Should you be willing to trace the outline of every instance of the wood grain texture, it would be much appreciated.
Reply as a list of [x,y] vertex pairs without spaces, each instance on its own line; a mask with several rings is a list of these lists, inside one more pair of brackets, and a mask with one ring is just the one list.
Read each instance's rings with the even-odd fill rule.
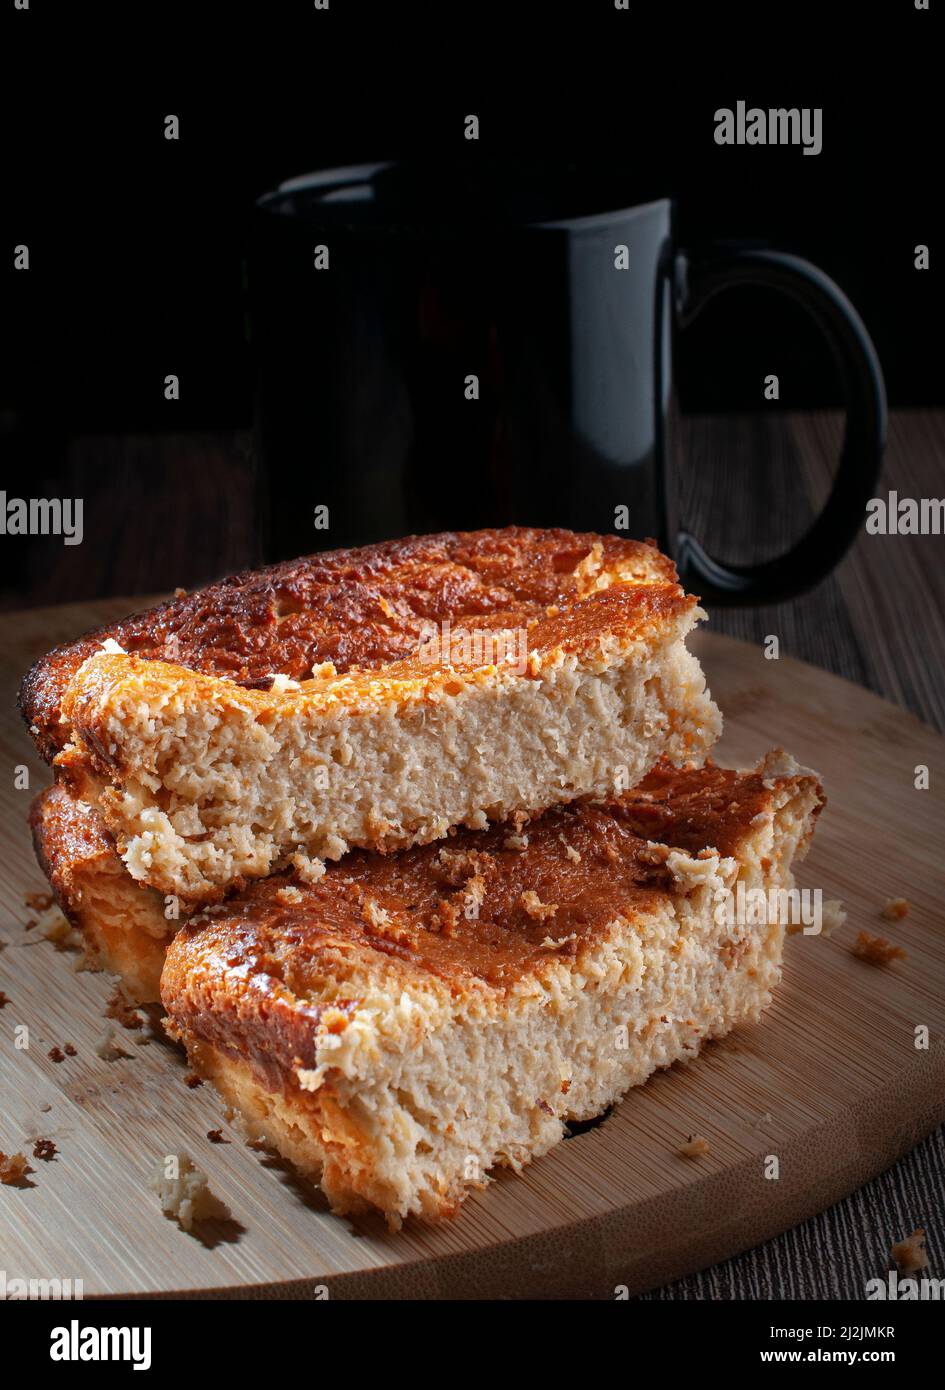
[[[389,1234],[378,1220],[340,1221],[280,1164],[244,1146],[207,1087],[187,1089],[183,1058],[155,1033],[128,1061],[105,1063],[93,1051],[110,985],[105,977],[73,971],[73,957],[23,931],[26,892],[44,886],[29,846],[24,818],[30,793],[13,789],[12,766],[27,762],[36,788],[46,779],[12,706],[16,683],[30,661],[53,643],[123,611],[121,601],[20,614],[0,622],[0,744],[7,775],[0,780],[1,988],[11,1001],[0,1013],[0,1150],[30,1149],[36,1136],[52,1138],[61,1152],[52,1164],[36,1160],[28,1188],[0,1188],[0,1243],[7,1275],[82,1277],[87,1296],[98,1293],[272,1296],[328,1284],[334,1296],[612,1296],[617,1283],[639,1292],[735,1254],[816,1213],[894,1162],[945,1117],[945,933],[942,926],[942,740],[911,717],[865,691],[788,658],[767,662],[759,648],[707,633],[696,643],[727,721],[722,760],[744,764],[778,741],[824,774],[830,800],[800,882],[846,902],[850,920],[833,938],[795,937],[788,942],[785,981],[765,1022],[711,1046],[692,1064],[663,1073],[635,1091],[599,1126],[566,1142],[519,1177],[504,1173],[450,1225]],[[192,1152],[235,1217],[194,1238],[163,1217],[145,1179],[162,1155],[184,1148]],[[903,944],[908,958],[884,969],[866,965],[849,951],[860,928]],[[914,904],[909,918],[894,925],[877,916],[885,899],[902,895]],[[697,1161],[678,1157],[678,1145],[696,1131],[709,1139],[710,1153]],[[918,762],[933,766],[932,791],[915,791],[912,771]],[[782,1176],[774,1183],[762,1175],[765,1154],[779,1155]],[[69,1041],[78,1054],[56,1065],[47,1052]],[[913,1046],[918,1023],[932,1030],[927,1052]],[[28,1052],[13,1045],[20,1024],[31,1029]],[[212,1145],[206,1133],[218,1127],[231,1143]],[[880,1253],[901,1231],[879,1236]]]
[[[807,661],[866,686],[916,714],[939,732],[945,731],[945,576],[941,536],[869,537],[863,531],[832,576],[814,590],[776,607],[713,610],[711,628],[760,644],[767,634],[779,635],[782,653]],[[688,527],[724,557],[749,560],[777,552],[797,537],[821,506],[836,467],[842,436],[842,415],[833,411],[800,412],[767,410],[749,417],[703,416],[686,419],[686,469],[680,483],[682,514]],[[862,1298],[865,1282],[885,1259],[889,1230],[903,1234],[926,1225],[933,1273],[945,1270],[945,1230],[936,1214],[945,1211],[945,1130],[940,1128],[899,1163],[837,1205],[765,1245],[646,1296],[670,1300],[729,1298]],[[945,412],[930,408],[893,411],[878,494],[894,489],[905,497],[941,496],[945,490]]]
[[[911,711],[940,732],[945,732],[945,573],[942,536],[869,536],[864,528],[834,573],[815,589],[779,606],[714,610],[712,628],[756,643],[772,632],[781,638],[782,651],[862,684]],[[682,513],[686,526],[724,560],[749,562],[782,552],[802,534],[824,502],[839,456],[844,421],[838,412],[772,412],[746,417],[696,417],[684,421],[686,472],[679,481]],[[892,413],[878,497],[893,489],[905,497],[939,497],[945,494],[945,411],[903,410]]]

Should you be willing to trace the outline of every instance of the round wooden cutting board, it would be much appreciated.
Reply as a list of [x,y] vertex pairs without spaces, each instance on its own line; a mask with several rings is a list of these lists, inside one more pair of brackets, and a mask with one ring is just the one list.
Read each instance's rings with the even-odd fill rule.
[[[504,1171],[449,1224],[388,1233],[380,1220],[339,1220],[287,1167],[244,1145],[208,1086],[187,1088],[185,1060],[157,1031],[124,1034],[133,1058],[106,1063],[94,1051],[112,981],[74,968],[75,956],[24,930],[27,892],[45,889],[25,827],[29,800],[48,779],[14,707],[16,686],[29,664],[51,646],[134,605],[114,601],[5,616],[0,622],[2,665],[0,819],[3,910],[0,920],[0,989],[10,1001],[0,1011],[0,1150],[31,1152],[36,1137],[51,1138],[59,1150],[54,1161],[33,1160],[29,1187],[0,1187],[0,1262],[8,1277],[82,1278],[85,1295],[305,1296],[325,1286],[333,1297],[458,1297],[577,1296],[612,1299],[620,1285],[633,1294],[747,1249],[834,1202],[889,1165],[945,1118],[945,924],[942,907],[945,828],[945,742],[910,716],[857,687],[788,658],[768,661],[761,650],[708,632],[694,642],[727,723],[718,761],[744,766],[778,743],[821,773],[830,799],[798,882],[844,902],[849,919],[828,938],[796,935],[787,943],[784,982],[764,1022],[711,1045],[693,1062],[656,1075],[595,1127],[569,1139],[518,1177]],[[184,1148],[203,1168],[235,1219],[189,1236],[164,1216],[146,1182],[161,1155]],[[868,964],[850,951],[860,930],[888,938],[908,953],[885,967]],[[896,896],[909,899],[912,911],[900,922],[883,921],[879,910]],[[708,1154],[688,1160],[677,1149],[694,1133],[709,1140]],[[69,1042],[77,1053],[57,1064],[47,1054]],[[17,765],[29,766],[30,789],[14,786]],[[918,766],[929,767],[931,789],[915,789]],[[769,1155],[779,1158],[779,1177],[765,1177]],[[23,1023],[30,1029],[28,1050],[15,1046]],[[915,1045],[921,1027],[928,1028],[928,1048]],[[216,1145],[206,1136],[219,1128],[228,1142]]]

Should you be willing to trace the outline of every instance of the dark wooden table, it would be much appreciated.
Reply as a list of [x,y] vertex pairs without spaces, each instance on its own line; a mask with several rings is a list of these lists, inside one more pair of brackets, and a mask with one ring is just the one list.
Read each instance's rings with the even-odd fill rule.
[[[816,590],[790,603],[771,608],[714,610],[711,626],[754,643],[778,633],[782,652],[834,671],[907,708],[941,733],[945,728],[945,536],[868,536],[864,530],[836,572]],[[745,1254],[646,1296],[661,1299],[750,1299],[863,1298],[866,1280],[887,1263],[890,1234],[906,1235],[921,1225],[926,1229],[932,1276],[945,1273],[945,1131],[939,1130],[886,1173],[818,1217]],[[689,527],[725,559],[736,561],[774,554],[802,532],[826,495],[842,434],[842,419],[831,412],[803,416],[694,419],[688,422],[690,471],[685,484],[683,514]],[[902,497],[945,497],[945,412],[911,411],[893,414],[879,496],[893,489]]]
[[[59,603],[80,597],[145,593],[192,585],[257,561],[253,510],[254,479],[249,437],[233,432],[183,436],[86,438],[72,444],[69,457],[70,493],[86,498],[85,544],[68,549],[56,544],[26,553],[17,593],[7,593],[5,605]],[[867,686],[945,733],[945,536],[868,536],[864,530],[837,571],[814,591],[779,607],[712,611],[712,627],[755,643],[777,633],[782,651]],[[761,413],[748,417],[699,417],[686,421],[689,467],[681,484],[683,521],[720,557],[733,562],[774,555],[803,532],[825,495],[840,445],[842,421],[834,412],[799,415]],[[646,1296],[650,1298],[863,1298],[865,1281],[886,1265],[890,1236],[926,1227],[932,1275],[945,1275],[945,1134],[940,1130],[885,1174],[838,1205],[762,1247]],[[917,410],[893,414],[881,491],[917,498],[945,496],[945,413]]]

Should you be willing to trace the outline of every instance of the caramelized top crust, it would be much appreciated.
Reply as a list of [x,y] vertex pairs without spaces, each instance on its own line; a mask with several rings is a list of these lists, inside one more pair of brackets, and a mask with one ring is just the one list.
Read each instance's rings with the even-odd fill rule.
[[616,918],[635,922],[680,890],[666,862],[667,849],[647,843],[657,827],[663,845],[696,857],[706,849],[732,854],[752,832],[752,819],[772,805],[775,789],[816,783],[815,777],[769,779],[711,768],[659,770],[636,789],[606,804],[572,805],[551,810],[518,828],[507,824],[482,831],[458,830],[449,840],[389,857],[354,851],[310,887],[272,878],[183,928],[171,945],[162,979],[162,999],[177,1027],[226,1050],[261,1059],[267,1051],[314,1066],[315,1032],[327,1008],[340,1011],[340,1021],[361,1002],[367,978],[396,1000],[403,990],[424,989],[432,977],[457,997],[483,986],[502,994],[552,961],[575,964],[587,948],[608,935]]
[[764,812],[771,803],[773,782],[763,763],[758,770],[748,773],[718,767],[710,760],[698,771],[682,771],[667,764],[656,766],[634,790],[606,804],[607,810],[644,839],[672,845],[694,855],[711,845],[723,857],[736,855],[755,817]]
[[74,877],[78,872],[96,863],[109,868],[116,864],[121,867],[114,845],[99,814],[92,808],[78,801],[65,786],[56,783],[35,797],[30,808],[29,819],[37,859],[64,910],[73,905],[75,889]]
[[559,618],[552,610],[604,587],[613,579],[653,587],[652,619],[661,602],[678,607],[683,601],[672,563],[647,543],[588,533],[513,527],[507,529],[413,537],[355,549],[328,552],[237,575],[85,635],[42,658],[24,678],[19,704],[44,757],[51,760],[68,739],[68,726],[60,721],[62,695],[82,663],[112,637],[128,654],[227,679],[246,687],[268,688],[275,672],[296,680],[308,679],[314,665],[331,662],[337,672],[376,671],[414,656],[431,623],[474,624],[480,628],[516,628]]
[[[106,874],[132,883],[99,814],[93,808],[80,801],[62,783],[55,783],[35,797],[28,813],[36,856],[60,907],[71,922],[76,922],[82,910],[89,873]],[[163,901],[148,888],[140,888],[140,892],[154,898],[158,925]]]
[[[133,708],[142,700],[160,707],[170,695],[232,711],[239,708],[263,724],[277,717],[321,716],[341,709],[363,713],[386,704],[433,703],[479,685],[492,685],[506,669],[525,679],[540,679],[548,666],[569,655],[581,662],[609,661],[628,644],[673,639],[680,634],[679,618],[697,604],[677,586],[618,582],[567,606],[554,606],[545,617],[529,619],[508,655],[516,665],[504,668],[500,654],[483,655],[483,645],[464,651],[462,644],[427,656],[418,652],[378,668],[353,668],[338,676],[332,666],[287,688],[252,689],[177,665],[118,653],[98,652],[79,672],[60,697],[60,712],[75,744],[56,755],[55,766],[81,784],[82,773],[90,768],[103,779],[123,778],[136,770],[108,725],[117,708]],[[480,630],[497,615],[507,627],[508,611],[476,620]]]

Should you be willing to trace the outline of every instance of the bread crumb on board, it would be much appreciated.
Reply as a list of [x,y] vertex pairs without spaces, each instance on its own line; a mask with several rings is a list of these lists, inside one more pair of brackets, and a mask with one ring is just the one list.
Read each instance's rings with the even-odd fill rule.
[[842,927],[847,919],[847,914],[841,899],[831,899],[822,903],[821,916],[821,930],[820,935],[824,937],[830,937],[834,931]]
[[60,950],[82,949],[85,944],[81,933],[66,917],[57,905],[53,903],[41,911],[34,925],[45,939],[51,942]]
[[11,1186],[19,1184],[24,1180],[28,1173],[32,1171],[25,1156],[19,1152],[7,1155],[0,1150],[0,1184]]
[[230,1219],[230,1212],[223,1202],[211,1193],[207,1176],[193,1161],[186,1152],[162,1158],[150,1180],[150,1187],[156,1192],[165,1215],[173,1217],[184,1231],[190,1231],[194,1223],[209,1219]]
[[58,1152],[58,1148],[52,1140],[45,1138],[37,1138],[34,1144],[33,1151],[33,1157],[39,1160],[50,1161],[54,1158]]
[[137,1030],[143,1028],[143,1020],[141,1016],[125,995],[120,985],[116,985],[104,1011],[105,1018],[114,1020],[128,1030]]
[[880,914],[885,920],[898,921],[909,915],[911,904],[908,899],[901,897],[887,900]]
[[910,1275],[928,1267],[928,1258],[925,1246],[925,1232],[923,1228],[918,1228],[910,1236],[899,1242],[892,1245],[890,1253],[891,1257],[902,1273]]
[[[847,921],[847,914],[840,899],[830,899],[822,902],[820,909],[820,921],[819,936],[828,938]],[[801,934],[807,929],[803,920],[799,920],[786,923],[786,935],[790,937]]]
[[894,945],[884,938],[879,936],[874,937],[865,931],[861,931],[851,949],[853,954],[869,963],[880,966],[886,965],[897,959],[907,959],[907,952],[902,948]]
[[701,1135],[690,1136],[686,1143],[679,1147],[678,1153],[680,1156],[688,1158],[696,1158],[704,1156],[710,1152],[710,1146],[707,1140]]
[[101,1059],[110,1062],[125,1058],[132,1058],[135,1054],[122,1044],[115,1032],[113,1025],[109,1023],[95,1044],[94,1050]]

